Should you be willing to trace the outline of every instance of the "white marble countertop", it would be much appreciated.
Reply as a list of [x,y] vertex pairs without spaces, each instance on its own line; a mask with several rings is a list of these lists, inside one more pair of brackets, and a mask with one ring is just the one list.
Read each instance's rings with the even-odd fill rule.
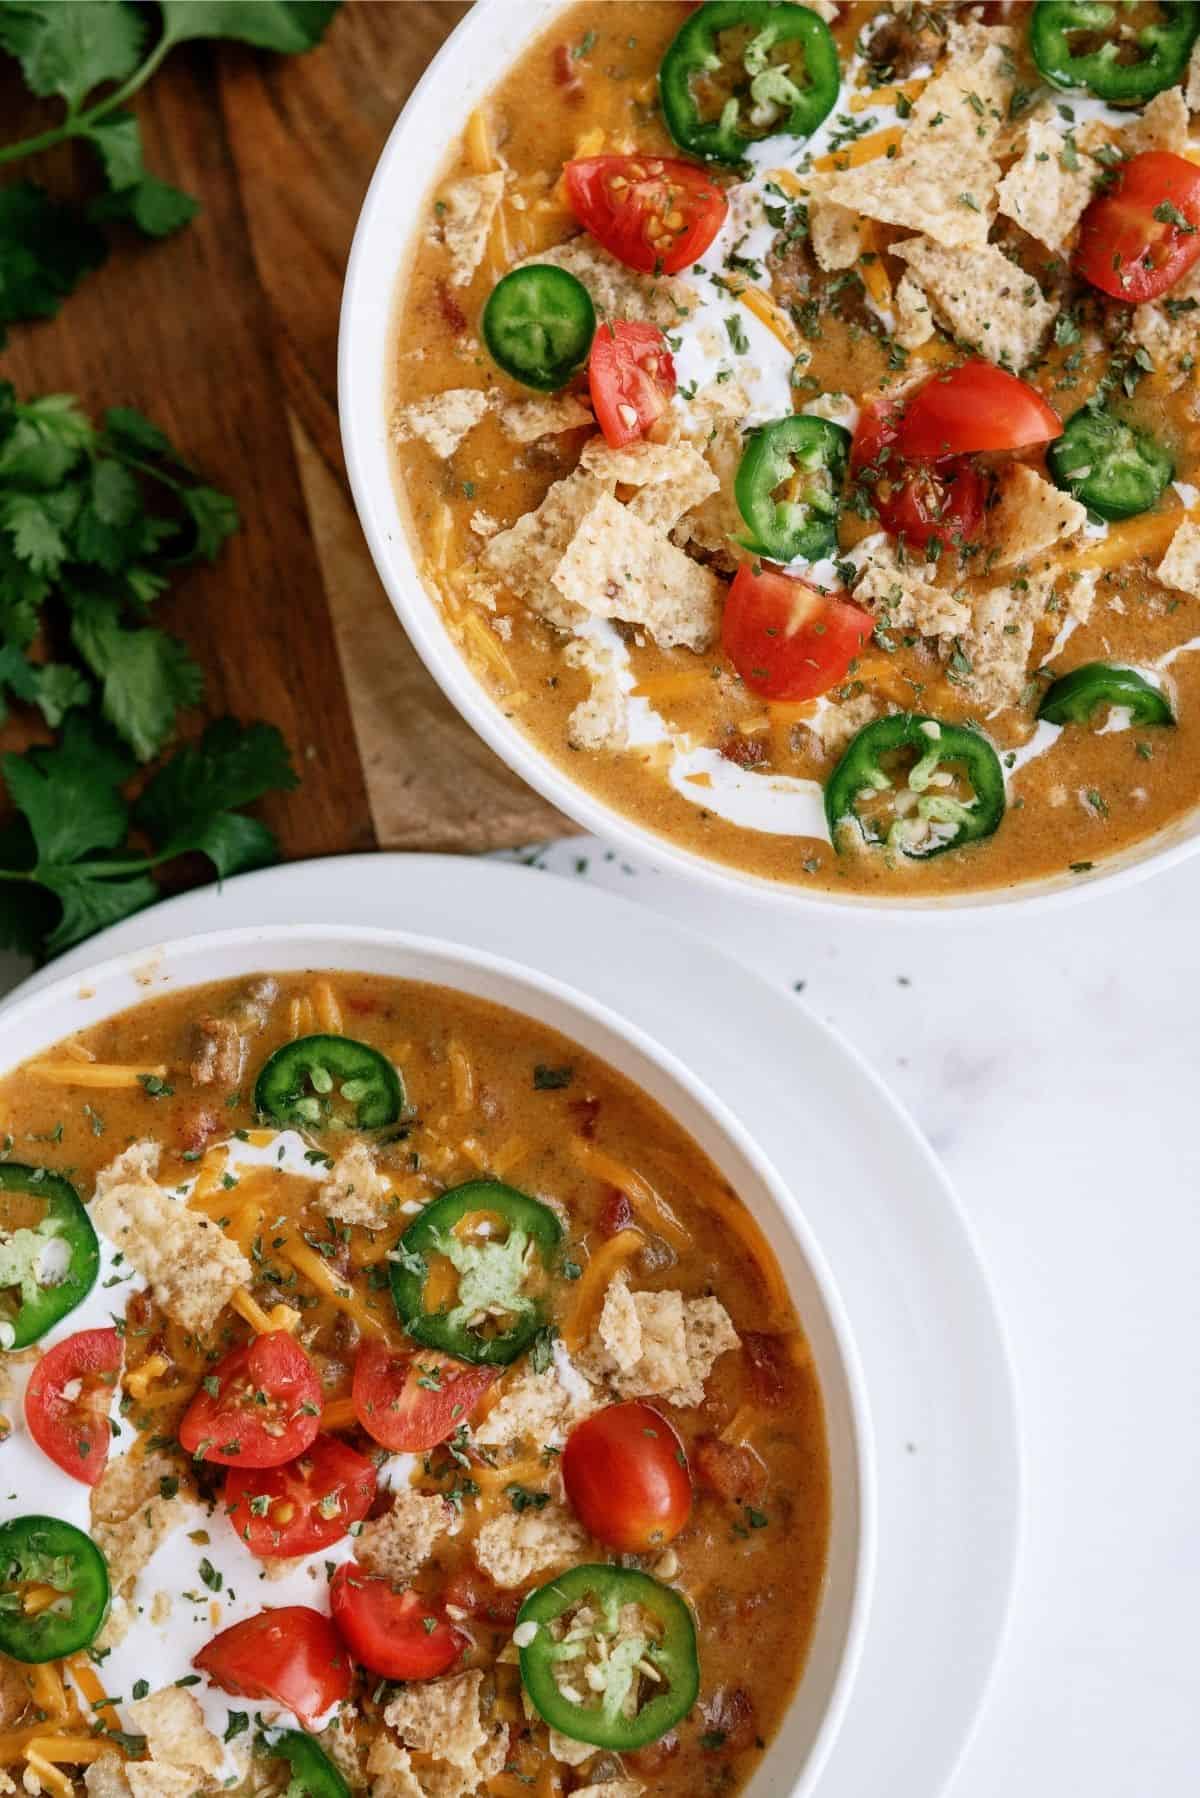
[[[921,922],[789,917],[771,908],[753,908],[621,862],[589,839],[571,839],[538,857],[551,872],[611,887],[703,932],[777,983],[801,987],[808,1004],[856,1045],[891,1083],[943,1158],[973,1219],[1015,1351],[1028,1459],[1030,1518],[1013,1628],[977,1735],[952,1789],[952,1798],[1046,1798],[1068,1789],[1099,1798],[1163,1798],[1195,1790],[1200,1755],[1195,1640],[1200,1604],[1200,1404],[1200,1130],[1193,1134],[1200,1056],[1200,861],[1117,895],[1027,921],[1010,914]],[[0,956],[0,992],[15,983],[20,966]],[[898,1767],[894,1798],[931,1798],[908,1789]]]

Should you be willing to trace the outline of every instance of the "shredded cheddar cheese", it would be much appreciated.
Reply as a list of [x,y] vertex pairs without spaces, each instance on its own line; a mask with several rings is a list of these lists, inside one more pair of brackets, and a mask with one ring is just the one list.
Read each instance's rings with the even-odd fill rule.
[[313,989],[312,998],[314,1009],[322,1031],[327,1034],[340,1035],[344,1033],[343,1015],[337,998],[329,981],[324,980],[316,983]]
[[144,1066],[65,1060],[60,1062],[52,1061],[32,1061],[25,1065],[25,1072],[54,1085],[113,1090],[131,1089],[150,1080],[166,1081],[170,1069],[164,1064]]
[[1178,528],[1184,523],[1200,519],[1200,512],[1180,510],[1154,514],[1111,525],[1104,539],[1061,559],[1060,567],[1064,570],[1106,569],[1114,567],[1138,557],[1155,557],[1164,554]]
[[598,1310],[604,1294],[618,1268],[644,1245],[644,1236],[639,1230],[631,1228],[617,1233],[596,1249],[583,1273],[575,1291],[572,1309],[561,1328],[562,1339],[568,1351],[574,1352],[583,1347],[590,1333],[593,1319]]
[[813,168],[821,173],[859,167],[888,154],[899,147],[904,135],[903,127],[890,127],[876,133],[863,137],[839,150],[816,158],[813,163]]
[[580,1136],[571,1141],[570,1152],[577,1163],[596,1179],[614,1186],[626,1196],[645,1221],[677,1249],[689,1246],[691,1242],[690,1234],[667,1203],[648,1181],[635,1170],[596,1148]]

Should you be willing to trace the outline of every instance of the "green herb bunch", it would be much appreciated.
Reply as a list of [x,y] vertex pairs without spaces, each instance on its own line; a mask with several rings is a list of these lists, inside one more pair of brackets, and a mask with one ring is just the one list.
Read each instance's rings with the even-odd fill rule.
[[62,101],[64,111],[58,122],[26,140],[0,146],[0,165],[9,165],[67,142],[83,141],[95,151],[107,191],[84,208],[58,201],[29,179],[0,188],[0,345],[6,323],[52,315],[85,274],[103,262],[108,246],[101,225],[123,219],[153,238],[168,235],[192,219],[199,203],[146,169],[138,120],[126,107],[176,45],[198,39],[227,39],[286,54],[307,51],[319,41],[337,8],[337,0],[157,0],[158,34],[152,32],[155,9],[117,0],[0,0],[0,49],[17,58],[27,87],[35,96]]
[[[148,622],[154,602],[181,568],[199,559],[213,560],[239,520],[234,502],[196,476],[155,424],[131,409],[111,409],[97,428],[67,394],[20,403],[10,385],[0,382],[0,723],[14,701],[36,708],[61,741],[0,758],[0,772],[16,815],[0,828],[0,943],[38,957],[52,955],[151,902],[159,895],[153,870],[181,855],[200,852],[222,877],[273,860],[276,844],[268,828],[238,811],[267,791],[296,785],[285,746],[274,727],[219,721],[160,765],[132,804],[126,795],[139,766],[154,759],[174,734],[179,711],[201,699],[203,676],[182,642]],[[46,659],[48,643],[59,644],[61,659]]]

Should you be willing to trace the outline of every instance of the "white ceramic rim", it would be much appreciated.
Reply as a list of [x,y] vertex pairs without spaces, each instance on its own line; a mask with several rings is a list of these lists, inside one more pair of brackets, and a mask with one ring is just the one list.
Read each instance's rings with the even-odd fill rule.
[[[701,1145],[746,1201],[796,1289],[797,1275],[808,1290],[797,1304],[816,1360],[825,1408],[833,1487],[831,1535],[825,1590],[804,1673],[780,1729],[744,1793],[755,1798],[811,1798],[848,1703],[868,1623],[876,1548],[873,1446],[865,1382],[846,1309],[799,1203],[731,1111],[671,1051],[603,1005],[560,981],[507,958],[409,932],[345,926],[255,927],[191,935],[116,956],[69,974],[4,1008],[1,1073],[77,1031],[168,991],[182,992],[205,981],[242,974],[317,969],[386,973],[400,979],[425,979],[502,1004],[559,1030],[615,1067],[656,1099]],[[800,1772],[785,1786],[776,1783],[776,1773],[800,1763]],[[845,1589],[832,1615],[829,1594],[840,1582]],[[815,1677],[825,1688],[806,1700],[805,1689]]]
[[343,449],[358,516],[381,581],[410,641],[444,694],[487,745],[532,788],[585,829],[662,869],[742,896],[819,913],[865,910],[921,921],[947,912],[1043,911],[1128,886],[1187,860],[1200,849],[1200,809],[1082,875],[1064,874],[959,896],[887,898],[786,886],[701,856],[635,822],[567,777],[499,708],[451,638],[418,571],[394,487],[386,413],[387,370],[398,275],[418,226],[418,212],[457,131],[474,104],[493,87],[522,45],[532,39],[567,0],[477,0],[427,68],[388,136],[363,203],[350,252],[340,317],[338,355],[339,414]]

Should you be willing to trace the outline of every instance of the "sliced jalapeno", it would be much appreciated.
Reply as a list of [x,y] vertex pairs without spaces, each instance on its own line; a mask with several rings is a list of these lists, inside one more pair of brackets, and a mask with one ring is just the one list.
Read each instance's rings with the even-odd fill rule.
[[[43,1515],[23,1515],[0,1524],[0,1651],[20,1662],[35,1664],[58,1659],[88,1646],[99,1632],[108,1608],[109,1582],[105,1558],[87,1535],[69,1523]],[[26,1598],[36,1589],[50,1589],[59,1596],[40,1608],[26,1610]]]
[[825,808],[832,841],[838,850],[866,843],[921,861],[991,835],[999,827],[1006,805],[1003,770],[993,747],[979,731],[903,712],[871,722],[850,742],[825,788]]
[[675,142],[694,155],[729,164],[741,164],[751,143],[778,133],[802,138],[809,136],[833,108],[841,80],[836,46],[826,23],[809,7],[770,0],[710,0],[686,20],[667,49],[658,74],[664,119]]
[[1175,474],[1173,458],[1152,436],[1103,409],[1084,406],[1068,420],[1060,437],[1047,449],[1047,465],[1056,485],[1069,491],[1099,517],[1111,521],[1123,520],[1149,510],[1157,503]]
[[254,1089],[255,1110],[282,1123],[314,1128],[349,1126],[364,1130],[378,1129],[397,1121],[404,1102],[403,1086],[396,1068],[378,1050],[354,1039],[330,1034],[315,1034],[298,1039],[277,1049],[261,1068]]
[[99,1249],[95,1230],[72,1184],[42,1167],[0,1162],[0,1349],[21,1349],[37,1341],[86,1297],[94,1284],[99,1266]]
[[1030,23],[1030,49],[1039,70],[1048,81],[1061,89],[1086,89],[1106,101],[1133,104],[1144,101],[1182,80],[1200,24],[1200,9],[1195,0],[1162,0],[1153,10],[1155,16],[1145,23],[1146,7],[1139,8],[1142,18],[1131,19],[1129,4],[1113,4],[1108,0],[1037,0]]
[[[691,1611],[679,1593],[640,1571],[609,1565],[578,1565],[531,1593],[522,1604],[517,1621],[521,1677],[532,1704],[547,1724],[573,1739],[617,1752],[632,1751],[659,1739],[689,1712],[698,1695],[700,1671],[695,1629]],[[642,1671],[646,1664],[655,1670],[653,1679]]]
[[261,1737],[259,1745],[266,1754],[287,1762],[292,1773],[283,1798],[350,1798],[350,1788],[340,1772],[312,1737],[300,1730],[289,1729]]
[[827,555],[837,546],[837,525],[851,439],[846,428],[825,419],[798,414],[766,424],[751,435],[735,476],[735,500],[751,534],[740,541],[753,552],[780,563],[802,558],[812,561]]
[[[528,1348],[545,1319],[539,1290],[562,1237],[562,1226],[552,1209],[526,1194],[495,1181],[481,1180],[458,1186],[429,1203],[401,1237],[391,1257],[391,1285],[396,1312],[409,1334],[421,1343],[473,1363],[506,1365]],[[433,1259],[447,1258],[458,1278],[454,1302],[436,1309],[426,1309],[426,1289]],[[503,1225],[504,1234],[458,1233],[457,1226],[473,1216]]]
[[514,269],[499,282],[490,295],[482,316],[482,333],[488,349],[498,366],[522,384],[541,391],[559,390],[586,361],[596,329],[595,307],[587,290],[575,276],[551,264],[538,264]]
[[1044,697],[1038,711],[1038,718],[1057,724],[1089,725],[1100,708],[1120,707],[1129,710],[1131,723],[1140,726],[1172,726],[1176,721],[1166,695],[1135,669],[1101,662],[1093,662],[1081,666],[1055,680]]

